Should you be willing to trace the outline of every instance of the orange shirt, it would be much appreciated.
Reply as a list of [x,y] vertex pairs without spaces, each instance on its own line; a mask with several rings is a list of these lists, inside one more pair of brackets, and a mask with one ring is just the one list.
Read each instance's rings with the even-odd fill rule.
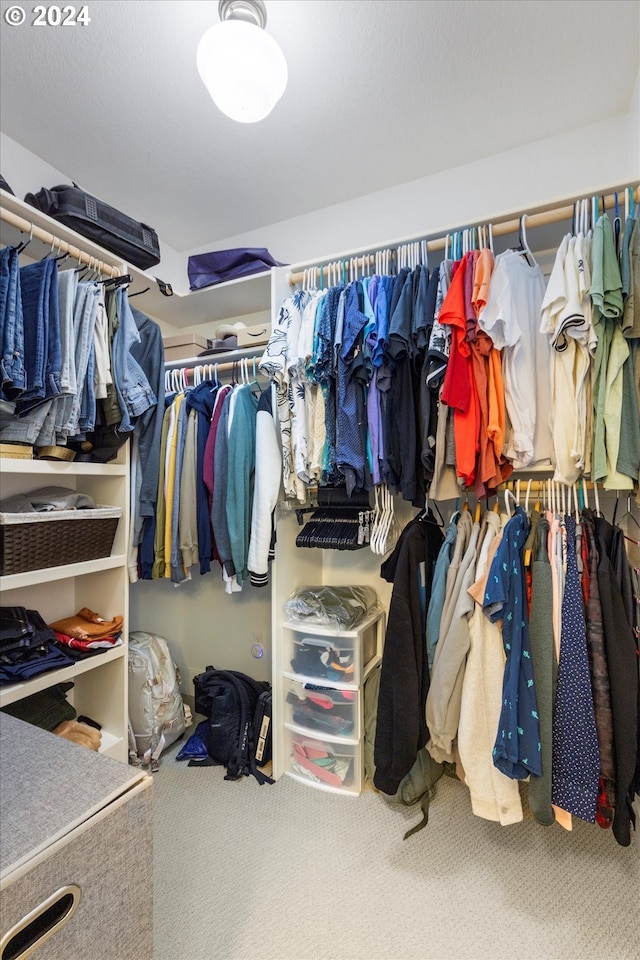
[[476,384],[473,375],[470,346],[466,338],[466,322],[464,296],[465,271],[471,254],[466,254],[459,263],[444,301],[438,318],[440,323],[449,325],[452,329],[452,339],[450,355],[440,398],[454,409],[454,432],[456,451],[456,471],[465,486],[473,486],[475,480],[476,456],[479,435],[480,413]]
[[491,250],[487,248],[483,248],[479,253],[475,266],[472,301],[476,316],[479,316],[480,311],[486,304],[488,297],[491,276],[493,271],[494,263],[494,259]]

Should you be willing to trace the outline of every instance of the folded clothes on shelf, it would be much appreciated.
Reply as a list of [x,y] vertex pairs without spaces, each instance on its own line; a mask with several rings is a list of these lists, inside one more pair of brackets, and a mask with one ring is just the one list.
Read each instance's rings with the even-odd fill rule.
[[101,742],[101,735],[100,731],[85,723],[74,720],[65,720],[51,731],[57,735],[72,742],[97,752],[100,748]]
[[65,720],[76,720],[76,710],[66,698],[67,692],[73,688],[74,684],[69,682],[59,683],[23,698],[2,708],[4,712],[33,725],[51,731]]
[[121,638],[123,618],[119,616],[109,620],[100,617],[87,608],[83,608],[75,615],[48,625],[38,611],[17,606],[13,607],[0,607],[0,686],[27,680],[47,671],[72,665],[81,658],[99,654],[103,650],[123,643]]
[[88,495],[69,488],[54,486],[49,486],[24,494],[17,494],[0,501],[0,512],[13,513],[23,513],[44,512],[75,509],[95,509],[96,505],[92,497]]
[[16,661],[5,660],[4,656],[0,655],[0,685],[6,685],[28,680],[44,672],[73,665],[76,661],[54,642],[47,642],[24,653],[22,657]]
[[38,611],[17,606],[13,607],[0,607],[0,659],[4,662],[16,662],[31,651],[40,647],[46,643],[55,641],[55,635],[42,618]]
[[122,630],[123,618],[120,614],[111,619],[104,618],[88,608],[84,607],[75,615],[58,620],[50,624],[51,628],[58,633],[77,640],[88,641],[94,641],[119,636]]
[[120,646],[123,642],[120,634],[115,635],[93,640],[93,639],[86,640],[78,639],[68,636],[61,632],[55,631],[57,642],[65,647],[85,653],[97,653],[105,649],[109,649],[115,646]]

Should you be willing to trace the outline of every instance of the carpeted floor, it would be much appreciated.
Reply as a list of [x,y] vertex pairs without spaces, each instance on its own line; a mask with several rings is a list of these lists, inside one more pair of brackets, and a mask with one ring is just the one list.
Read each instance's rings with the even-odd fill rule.
[[504,828],[472,816],[465,786],[446,777],[440,781],[426,829],[403,842],[403,833],[418,820],[420,811],[392,808],[371,791],[356,799],[317,791],[286,777],[273,786],[260,786],[252,779],[226,783],[221,768],[194,769],[175,762],[176,749],[166,754],[154,779],[154,842],[155,960],[485,960],[637,960],[640,956],[639,843],[620,849],[609,833],[576,820],[573,832],[541,827],[532,821]]

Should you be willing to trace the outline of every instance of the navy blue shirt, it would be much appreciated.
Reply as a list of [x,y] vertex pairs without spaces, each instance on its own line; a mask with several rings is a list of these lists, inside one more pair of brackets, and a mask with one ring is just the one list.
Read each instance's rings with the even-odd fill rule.
[[541,776],[541,749],[538,712],[529,637],[523,550],[528,531],[528,521],[524,510],[518,506],[515,514],[505,527],[502,541],[496,552],[489,573],[482,610],[493,623],[502,619],[502,635],[506,659],[503,682],[503,696],[501,714],[493,754],[494,766],[511,779],[524,779],[530,774]]

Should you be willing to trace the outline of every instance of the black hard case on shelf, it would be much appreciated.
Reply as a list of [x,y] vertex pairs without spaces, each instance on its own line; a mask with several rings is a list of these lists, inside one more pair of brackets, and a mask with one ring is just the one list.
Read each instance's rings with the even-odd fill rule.
[[120,257],[125,261],[141,269],[152,267],[160,262],[160,252],[157,232],[147,225],[133,219],[73,185],[59,185],[51,188],[43,188],[36,193],[27,193],[24,200],[31,205]]

